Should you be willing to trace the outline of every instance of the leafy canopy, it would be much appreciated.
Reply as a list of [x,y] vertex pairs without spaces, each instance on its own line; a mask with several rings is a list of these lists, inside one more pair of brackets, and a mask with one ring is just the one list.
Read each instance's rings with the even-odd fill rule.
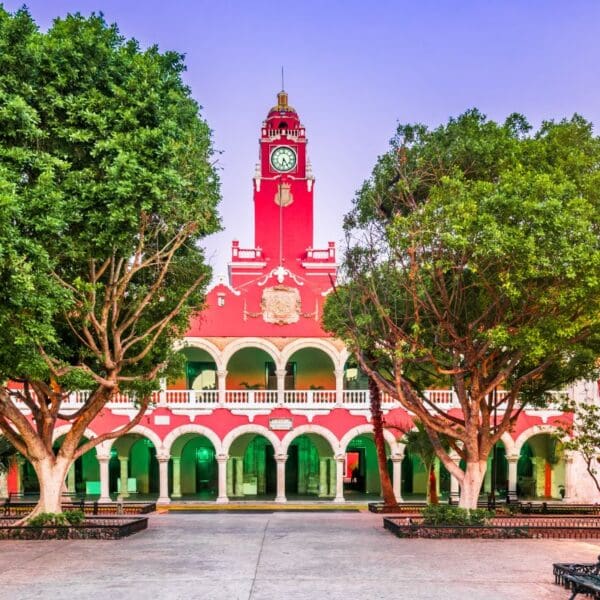
[[[462,455],[478,447],[484,454],[517,417],[515,400],[543,401],[544,393],[578,377],[591,376],[600,350],[600,140],[593,134],[591,124],[578,115],[568,120],[546,122],[534,133],[522,115],[512,115],[503,123],[493,122],[474,109],[432,130],[423,125],[400,125],[387,153],[379,158],[372,174],[356,195],[353,210],[344,218],[348,243],[341,286],[329,297],[325,311],[325,326],[359,353],[365,367],[376,374],[381,388],[399,398],[429,429],[464,440],[483,433]],[[429,405],[421,392],[428,386],[454,386],[464,413],[459,418]],[[507,411],[497,426],[488,425],[493,408],[503,404]],[[512,391],[501,400],[489,394],[500,386]]]
[[[175,52],[160,52],[156,46],[143,51],[135,40],[126,40],[98,14],[85,18],[78,14],[56,20],[46,34],[39,31],[25,8],[11,14],[0,7],[0,279],[0,373],[3,378],[49,379],[49,372],[38,348],[63,364],[86,364],[93,372],[106,373],[106,351],[100,346],[95,352],[83,332],[109,293],[109,274],[92,278],[109,259],[126,270],[128,262],[158,251],[179,235],[186,236],[160,282],[160,289],[131,326],[143,333],[175,309],[183,294],[204,273],[203,284],[196,287],[144,358],[124,365],[123,375],[134,379],[170,355],[173,341],[184,332],[192,312],[202,306],[204,290],[210,276],[198,240],[220,228],[215,208],[219,198],[219,183],[213,164],[211,133],[182,79],[183,57]],[[135,273],[119,301],[120,318],[134,314],[157,280],[164,260]],[[81,372],[70,372],[64,383],[70,388],[91,385]],[[106,323],[108,347],[114,340],[111,329],[117,318]],[[134,357],[149,338],[143,338],[129,350]]]

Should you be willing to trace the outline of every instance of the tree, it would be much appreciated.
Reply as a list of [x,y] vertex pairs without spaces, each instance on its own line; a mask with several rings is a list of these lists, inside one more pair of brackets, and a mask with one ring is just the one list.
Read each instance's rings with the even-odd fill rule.
[[598,466],[600,455],[600,407],[592,401],[576,403],[572,401],[566,404],[565,411],[573,413],[573,421],[563,427],[562,445],[564,450],[578,452],[583,459],[588,473],[594,482],[596,488],[600,493],[600,480],[598,472]]
[[[418,456],[426,470],[427,476],[427,499],[430,504],[438,504],[439,500],[437,492],[437,480],[435,472],[435,462],[437,455],[436,451],[427,432],[421,422],[415,421],[415,429],[403,431],[404,434],[402,440],[405,445],[405,451],[410,455],[414,455]],[[444,437],[440,435],[440,442],[446,451],[449,447],[448,440]]]
[[[358,192],[344,225],[348,240],[342,276],[343,284],[328,299],[324,318],[326,327],[350,345],[364,370],[375,379],[381,391],[396,399],[422,423],[442,463],[460,483],[462,508],[475,508],[490,452],[527,404],[544,403],[548,392],[578,378],[591,377],[600,348],[600,142],[589,123],[578,116],[559,122],[545,122],[533,135],[524,117],[515,114],[499,125],[473,109],[433,131],[422,125],[400,125],[389,151],[378,160],[371,177]],[[428,400],[425,389],[441,384],[452,386],[461,410],[443,408]],[[464,472],[441,445],[441,435],[449,436],[450,449],[466,462]],[[491,417],[497,411],[497,424]]]
[[[57,18],[47,33],[40,33],[25,8],[12,15],[0,8],[0,275],[2,279],[0,310],[0,432],[32,464],[40,483],[40,500],[34,512],[60,512],[61,489],[71,462],[103,441],[126,433],[139,422],[159,381],[174,363],[173,343],[185,333],[191,315],[201,308],[210,274],[198,241],[219,228],[216,206],[219,196],[210,131],[181,76],[184,67],[182,57],[172,52],[160,53],[155,46],[143,51],[134,40],[125,40],[114,25],[107,25],[101,16]],[[84,433],[111,396],[126,391],[137,399],[138,413],[125,427],[82,442]],[[91,390],[77,411],[64,409],[64,401],[70,391],[79,389]],[[58,451],[53,450],[54,431],[59,424],[70,425]]]

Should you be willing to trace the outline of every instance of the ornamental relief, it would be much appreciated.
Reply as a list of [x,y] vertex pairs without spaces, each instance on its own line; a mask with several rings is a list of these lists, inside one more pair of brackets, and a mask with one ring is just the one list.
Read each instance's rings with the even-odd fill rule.
[[298,289],[280,285],[263,289],[261,304],[263,320],[268,323],[273,323],[283,325],[298,322],[300,316],[301,304],[300,295]]

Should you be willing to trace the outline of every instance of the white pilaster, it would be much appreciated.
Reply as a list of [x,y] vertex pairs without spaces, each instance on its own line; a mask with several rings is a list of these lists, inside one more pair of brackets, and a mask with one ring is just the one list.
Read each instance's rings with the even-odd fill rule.
[[171,502],[168,492],[168,472],[169,456],[163,456],[165,455],[157,457],[159,464],[159,497],[156,503],[163,504],[167,504]]
[[[451,472],[450,477],[450,499],[454,504],[458,503],[460,496],[460,490],[459,481]],[[459,467],[460,461],[460,457],[453,455],[451,457],[454,463]]]
[[278,404],[283,405],[285,397],[284,393],[285,389],[285,383],[286,369],[276,369],[275,373],[277,380],[277,396]]
[[395,455],[391,457],[392,463],[392,483],[394,495],[397,502],[402,502],[403,500],[401,493],[402,466],[403,456],[401,455]]
[[171,456],[172,464],[172,491],[171,498],[181,498],[182,494],[181,489],[181,456]]
[[99,467],[100,477],[100,495],[99,502],[105,503],[111,501],[110,495],[109,480],[109,466],[110,456],[98,456]]
[[519,456],[515,455],[510,455],[512,456],[507,456],[508,466],[508,498],[509,502],[518,500],[517,489],[517,467]]
[[221,405],[225,405],[226,388],[226,384],[227,370],[216,370],[217,379],[218,401]]
[[344,368],[341,369],[335,369],[334,374],[335,374],[336,388],[336,404],[339,406],[343,406],[344,375]]
[[123,498],[127,498],[129,496],[128,487],[128,478],[129,474],[128,469],[128,457],[119,456],[120,468],[120,491],[119,495]]
[[0,498],[7,498],[8,496],[7,474],[6,472],[0,472]]
[[319,458],[319,490],[318,497],[326,497],[329,495],[328,484],[327,470],[328,462],[328,458]]
[[574,458],[571,453],[565,453],[564,458],[564,500],[566,502],[570,502],[573,494],[572,485],[572,476],[573,462]]
[[336,494],[333,502],[340,503],[345,502],[343,484],[344,469],[345,457],[344,455],[339,455],[335,457],[336,465]]
[[275,502],[282,503],[286,503],[287,501],[285,490],[285,468],[288,455],[277,455],[275,458],[276,462],[277,476],[276,495]]
[[218,494],[216,502],[221,504],[228,503],[229,499],[227,493],[227,468],[228,456],[224,454],[222,455],[218,455],[216,459],[218,467]]
[[240,497],[244,495],[243,489],[244,477],[243,462],[243,458],[238,457],[234,459],[235,471],[234,496]]

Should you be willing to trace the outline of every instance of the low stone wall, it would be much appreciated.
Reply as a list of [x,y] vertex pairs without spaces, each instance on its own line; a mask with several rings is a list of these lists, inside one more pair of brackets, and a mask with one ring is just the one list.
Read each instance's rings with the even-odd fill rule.
[[18,517],[5,517],[0,520],[0,539],[42,540],[47,539],[120,539],[146,529],[148,525],[148,517],[107,517],[88,518],[80,525],[31,527],[33,526],[15,526]]
[[489,524],[478,526],[438,526],[424,525],[421,518],[403,517],[387,517],[383,519],[383,527],[401,538],[475,538],[498,539],[532,538],[559,539],[600,539],[600,518],[596,517],[504,517],[491,519]]

